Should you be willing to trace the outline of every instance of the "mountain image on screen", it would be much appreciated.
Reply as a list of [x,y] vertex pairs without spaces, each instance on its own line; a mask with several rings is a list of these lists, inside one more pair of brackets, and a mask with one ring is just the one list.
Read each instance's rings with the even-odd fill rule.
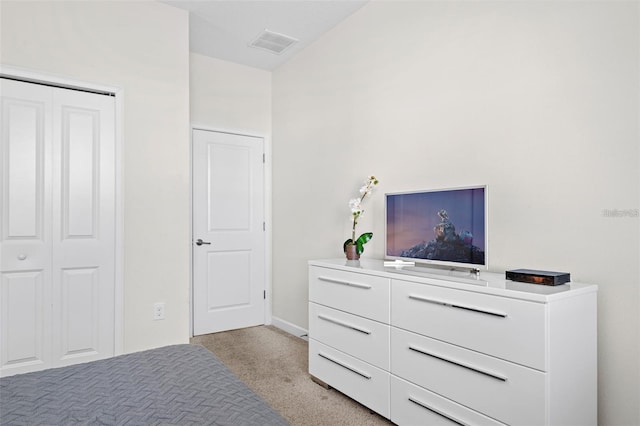
[[434,227],[435,238],[427,242],[423,242],[402,251],[400,256],[405,257],[434,260],[457,262],[461,262],[473,264],[484,264],[485,253],[477,247],[473,245],[473,236],[471,232],[465,230],[457,234],[454,224],[450,221],[446,210],[441,210],[437,213],[440,218],[441,222]]

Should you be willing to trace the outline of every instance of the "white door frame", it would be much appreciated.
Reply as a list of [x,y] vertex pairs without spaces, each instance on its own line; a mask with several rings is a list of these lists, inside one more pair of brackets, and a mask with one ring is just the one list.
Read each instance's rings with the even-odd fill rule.
[[20,80],[26,82],[46,84],[58,87],[101,92],[113,93],[115,97],[115,204],[115,286],[114,355],[124,354],[124,210],[123,203],[124,199],[123,182],[123,141],[124,137],[123,116],[123,108],[124,90],[119,87],[110,86],[65,78],[44,73],[0,64],[0,76]]
[[[269,137],[263,134],[238,130],[221,128],[198,124],[191,124],[191,135],[193,135],[193,130],[199,130],[233,134],[237,135],[262,138],[264,142],[264,151],[265,155],[264,170],[264,214],[266,226],[265,227],[265,286],[266,292],[264,325],[272,324],[272,254],[271,250],[272,242],[272,184],[271,141]],[[190,307],[189,336],[193,337],[194,308],[193,291],[194,284],[193,275],[193,250],[190,250],[190,281],[191,281],[189,298],[190,302]],[[190,152],[190,167],[191,171],[190,192],[191,201],[190,206],[191,235],[193,236],[193,178],[193,138],[191,137]]]

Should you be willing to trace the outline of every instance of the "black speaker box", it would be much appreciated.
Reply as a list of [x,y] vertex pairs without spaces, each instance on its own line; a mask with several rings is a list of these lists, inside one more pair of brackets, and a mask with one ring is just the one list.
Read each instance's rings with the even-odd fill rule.
[[570,274],[565,272],[542,271],[538,270],[522,269],[517,269],[515,270],[510,270],[506,271],[506,279],[514,281],[536,284],[555,286],[570,282]]

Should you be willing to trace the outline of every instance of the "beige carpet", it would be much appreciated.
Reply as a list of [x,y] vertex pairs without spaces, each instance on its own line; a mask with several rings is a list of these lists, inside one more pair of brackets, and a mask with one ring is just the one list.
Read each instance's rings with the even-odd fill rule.
[[210,350],[247,385],[265,400],[294,426],[333,425],[391,425],[392,423],[333,389],[326,389],[311,380],[308,371],[308,344],[305,340],[291,335],[273,326],[261,326],[193,337],[191,343],[203,345]]

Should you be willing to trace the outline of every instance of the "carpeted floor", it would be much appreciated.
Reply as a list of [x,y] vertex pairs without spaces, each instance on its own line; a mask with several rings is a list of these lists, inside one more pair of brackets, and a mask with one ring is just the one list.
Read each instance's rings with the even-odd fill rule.
[[312,381],[308,373],[308,344],[305,340],[291,335],[273,326],[260,326],[250,328],[193,337],[190,343],[203,345],[211,351],[247,385],[265,400],[294,426],[347,425],[391,425],[392,423],[333,389],[326,389]]

